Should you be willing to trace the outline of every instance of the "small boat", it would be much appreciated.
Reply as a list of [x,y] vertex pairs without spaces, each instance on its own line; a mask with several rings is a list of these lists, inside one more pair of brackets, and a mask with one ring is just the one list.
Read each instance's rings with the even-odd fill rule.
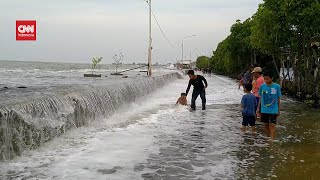
[[111,73],[111,75],[122,76],[124,75],[120,73]]
[[84,74],[84,77],[101,77],[101,74]]

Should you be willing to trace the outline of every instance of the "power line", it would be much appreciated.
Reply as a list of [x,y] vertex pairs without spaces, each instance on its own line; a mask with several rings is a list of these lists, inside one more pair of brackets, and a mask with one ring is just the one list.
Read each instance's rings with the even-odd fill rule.
[[168,38],[161,27],[161,26],[156,17],[153,11],[152,10],[152,14],[161,32],[169,44],[174,48],[176,47],[173,45],[173,44]]
[[[162,34],[165,38],[171,47],[172,46],[173,48],[177,48],[175,46],[169,39],[164,32],[158,20],[157,19],[153,10],[151,10],[152,12],[152,14],[160,30]],[[143,0],[148,3],[150,2],[147,0]]]

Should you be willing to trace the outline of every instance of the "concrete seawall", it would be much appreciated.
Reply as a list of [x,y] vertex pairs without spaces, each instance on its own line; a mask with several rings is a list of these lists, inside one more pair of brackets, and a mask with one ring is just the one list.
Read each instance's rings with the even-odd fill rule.
[[118,86],[104,87],[88,87],[71,92],[61,93],[43,98],[37,99],[32,99],[23,103],[8,105],[4,107],[0,107],[0,161],[8,161],[12,158],[20,155],[23,151],[37,148],[47,142],[73,128],[77,128],[88,125],[93,121],[109,117],[118,109],[127,104],[145,95],[149,94],[158,88],[162,87],[172,80],[182,77],[177,72],[150,78],[142,77],[138,78],[134,78],[129,82],[121,82]]

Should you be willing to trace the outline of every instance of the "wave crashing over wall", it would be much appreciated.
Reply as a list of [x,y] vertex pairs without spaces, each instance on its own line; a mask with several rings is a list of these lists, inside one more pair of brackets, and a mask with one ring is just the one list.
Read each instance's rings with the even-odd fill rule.
[[27,102],[3,107],[0,106],[0,161],[10,161],[11,158],[18,156],[24,151],[34,149],[53,139],[63,134],[68,130],[85,126],[89,124],[93,121],[106,118],[110,116],[118,109],[128,103],[133,102],[138,98],[151,93],[158,88],[162,87],[173,79],[177,79],[180,75],[176,73],[149,78],[139,78],[135,79],[131,82],[121,83],[117,86],[109,87],[96,87],[88,88],[66,93],[62,95],[58,93],[41,99],[33,99]]

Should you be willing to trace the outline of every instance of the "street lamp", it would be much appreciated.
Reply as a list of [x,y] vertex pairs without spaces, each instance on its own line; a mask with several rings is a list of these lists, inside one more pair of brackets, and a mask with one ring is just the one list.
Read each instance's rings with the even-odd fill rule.
[[182,62],[184,59],[184,40],[188,38],[194,37],[197,35],[192,35],[188,36],[184,37],[184,38],[182,42]]

